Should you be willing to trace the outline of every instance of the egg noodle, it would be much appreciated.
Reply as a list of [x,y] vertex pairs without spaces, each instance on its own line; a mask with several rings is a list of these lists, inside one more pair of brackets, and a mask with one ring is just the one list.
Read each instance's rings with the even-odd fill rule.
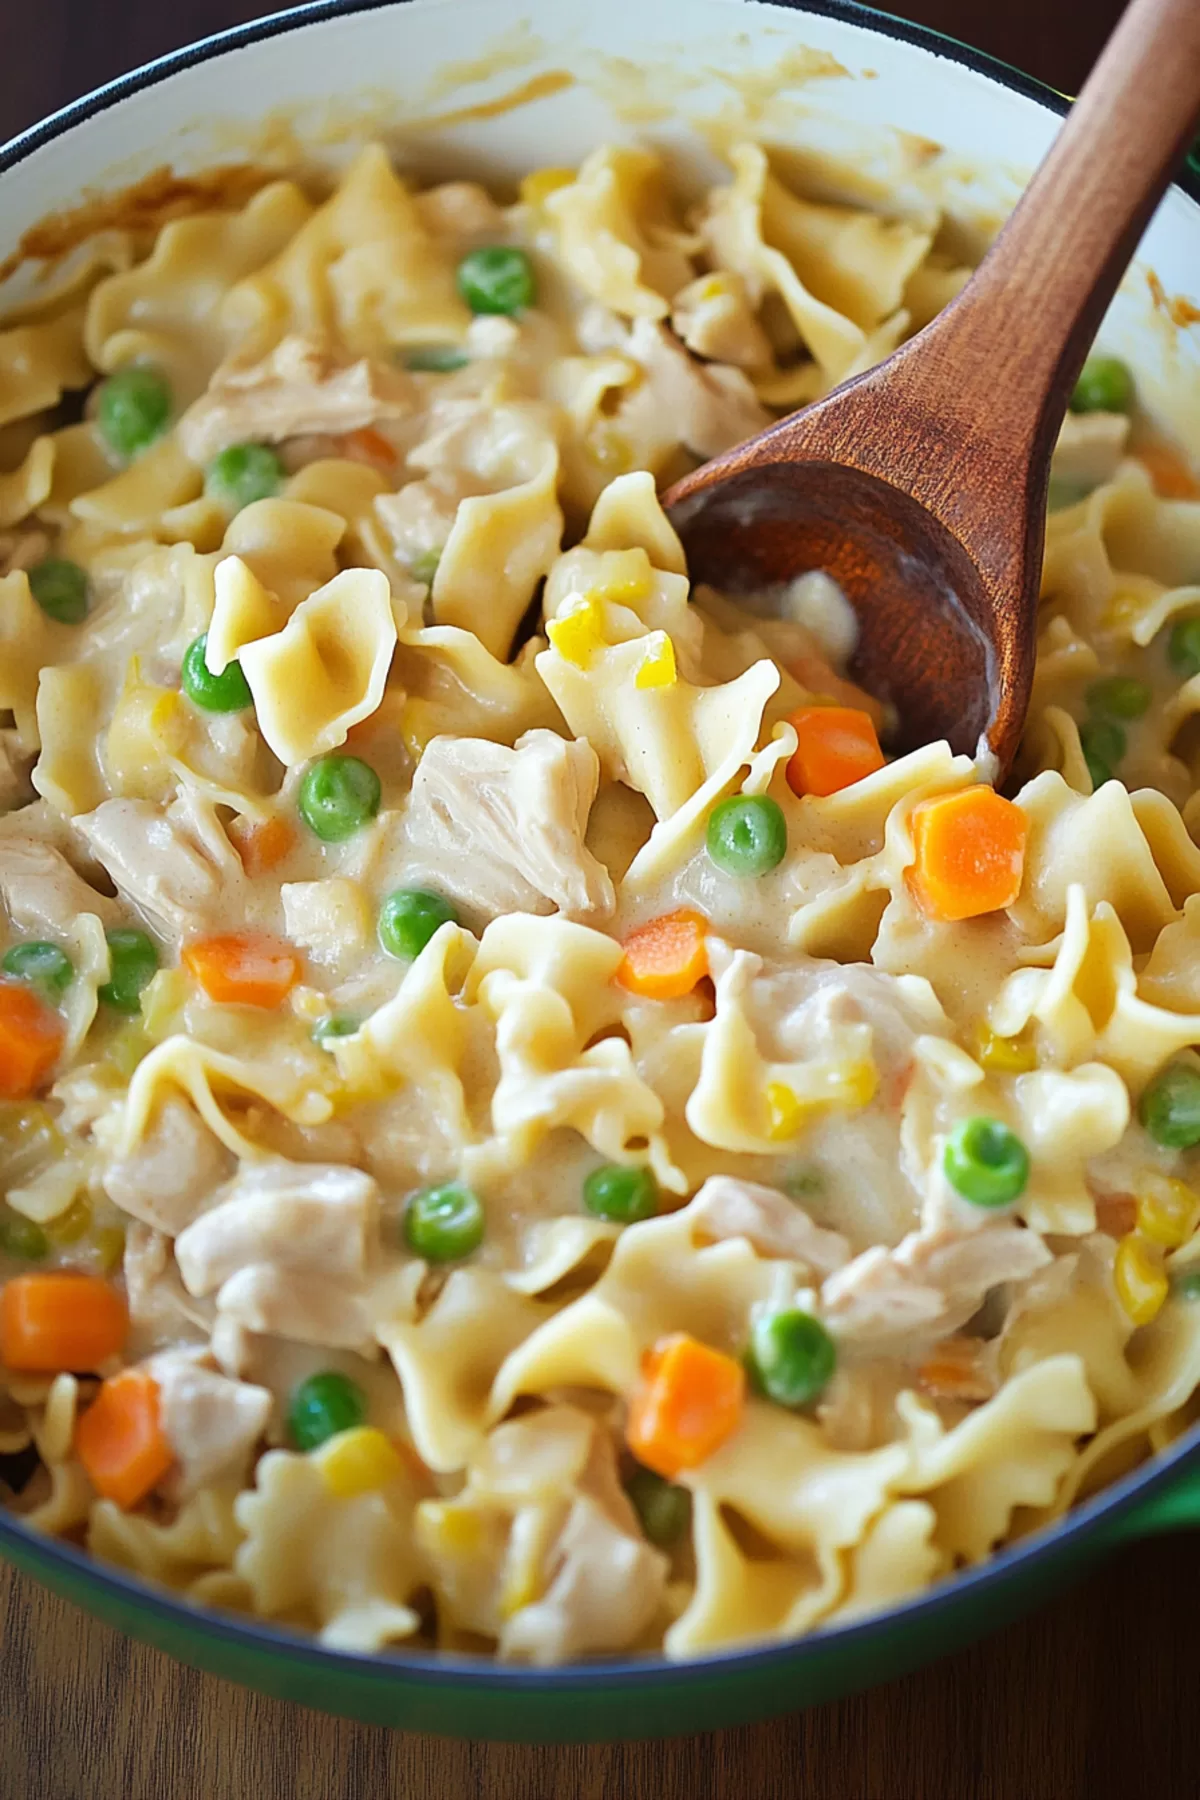
[[892,755],[896,718],[853,683],[854,613],[820,571],[745,604],[690,584],[682,548],[656,496],[668,481],[876,361],[935,314],[967,280],[935,203],[843,204],[742,142],[721,185],[685,207],[656,153],[623,146],[526,177],[512,205],[465,181],[415,191],[369,146],[329,192],[271,179],[241,207],[175,218],[153,235],[111,228],[63,260],[0,327],[0,1484],[25,1521],[191,1599],[302,1629],[349,1651],[413,1643],[542,1664],[633,1650],[679,1658],[799,1634],[891,1605],[1042,1524],[1185,1429],[1200,1379],[1200,1055],[1200,489],[1137,408],[1134,375],[1108,357],[1089,363],[1056,451],[1034,705],[1008,798],[943,742]]

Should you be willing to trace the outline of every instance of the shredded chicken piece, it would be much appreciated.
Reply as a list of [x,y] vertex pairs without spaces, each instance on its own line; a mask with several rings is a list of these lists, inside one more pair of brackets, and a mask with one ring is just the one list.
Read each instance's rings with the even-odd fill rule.
[[857,1339],[870,1344],[909,1335],[936,1339],[956,1330],[979,1308],[987,1291],[1002,1283],[1023,1280],[1051,1261],[1051,1254],[1038,1233],[1016,1225],[999,1225],[965,1233],[949,1227],[930,1232],[912,1232],[893,1251],[874,1245],[826,1280],[821,1291],[822,1313],[839,1340]]
[[418,391],[409,375],[366,357],[347,366],[339,364],[324,346],[300,335],[288,335],[262,361],[250,365],[224,364],[215,372],[205,394],[190,406],[178,422],[177,433],[182,448],[192,461],[203,466],[228,445],[244,442],[278,442],[305,434],[344,433],[382,421],[407,417],[420,404]]
[[211,1302],[190,1297],[182,1285],[171,1251],[170,1240],[164,1235],[136,1221],[127,1228],[123,1269],[129,1315],[133,1326],[155,1344],[200,1335],[207,1337],[214,1316]]
[[636,440],[661,434],[666,421],[677,441],[699,458],[712,457],[756,434],[771,422],[743,371],[718,363],[697,366],[677,339],[661,324],[640,316],[631,327],[625,352],[644,369],[646,378],[621,405],[617,418]]
[[175,1453],[178,1467],[170,1482],[172,1498],[181,1500],[220,1477],[243,1481],[252,1450],[265,1431],[274,1400],[268,1388],[230,1379],[209,1366],[207,1350],[172,1350],[153,1357],[147,1366],[158,1387],[161,1429]]
[[141,1142],[131,1154],[108,1165],[103,1177],[104,1190],[119,1208],[150,1227],[173,1238],[192,1222],[204,1201],[231,1175],[234,1159],[188,1102],[174,1097],[165,1100]]
[[611,878],[582,841],[599,780],[599,761],[587,740],[566,741],[544,728],[520,737],[514,749],[482,739],[441,737],[430,740],[417,770],[405,815],[406,853],[434,883],[491,918],[510,912],[548,913],[556,909],[570,917],[610,913],[615,903]]
[[805,1264],[822,1278],[849,1262],[851,1245],[841,1234],[818,1226],[803,1208],[776,1189],[722,1175],[709,1177],[691,1203],[690,1213],[697,1223],[716,1239],[744,1236],[762,1255],[792,1258]]
[[229,1320],[246,1331],[325,1347],[351,1349],[364,1354],[378,1354],[366,1295],[318,1273],[303,1272],[259,1262],[242,1267],[222,1285],[216,1297],[219,1321]]
[[184,1282],[191,1294],[209,1294],[245,1267],[267,1263],[281,1270],[300,1270],[332,1280],[361,1279],[365,1273],[369,1233],[377,1215],[378,1191],[373,1179],[359,1170],[338,1165],[292,1164],[281,1160],[243,1167],[217,1204],[178,1235],[174,1250]]
[[1073,487],[1090,488],[1111,481],[1125,452],[1131,421],[1126,414],[1097,412],[1082,414],[1067,412],[1052,456],[1051,479]]
[[97,809],[74,820],[75,827],[124,895],[143,910],[171,938],[185,937],[214,923],[223,901],[228,901],[229,869],[219,869],[207,845],[189,831],[182,815],[147,800],[122,798],[105,801]]
[[81,914],[93,913],[107,924],[115,922],[118,910],[112,901],[89,886],[55,847],[38,839],[15,835],[0,837],[0,894],[16,928],[52,937],[64,936]]
[[672,303],[671,326],[689,349],[704,358],[748,370],[768,368],[772,361],[771,343],[753,311],[740,277],[732,272],[702,275],[677,292]]

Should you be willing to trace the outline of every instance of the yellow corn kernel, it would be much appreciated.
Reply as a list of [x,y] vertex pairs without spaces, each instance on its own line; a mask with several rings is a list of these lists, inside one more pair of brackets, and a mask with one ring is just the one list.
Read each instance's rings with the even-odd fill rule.
[[1114,1281],[1121,1305],[1135,1326],[1144,1326],[1154,1319],[1167,1298],[1169,1283],[1160,1261],[1137,1233],[1130,1233],[1119,1242],[1114,1263]]
[[767,1085],[766,1096],[770,1120],[767,1135],[773,1142],[796,1136],[801,1129],[810,1110],[786,1084],[773,1082]]
[[398,1451],[382,1431],[375,1427],[361,1426],[338,1433],[315,1453],[322,1477],[328,1490],[338,1498],[347,1499],[381,1489],[403,1473],[404,1465]]
[[878,1074],[875,1065],[870,1060],[848,1065],[841,1076],[838,1093],[833,1097],[837,1103],[857,1109],[867,1106],[874,1097],[878,1087]]
[[564,660],[581,669],[588,670],[595,654],[609,644],[604,632],[604,617],[601,603],[592,597],[582,599],[547,625],[547,634],[551,644]]
[[454,1501],[443,1502],[429,1502],[419,1508],[418,1515],[420,1536],[427,1547],[452,1555],[469,1556],[478,1553],[484,1545],[483,1523],[477,1506]]
[[1135,1190],[1137,1211],[1137,1227],[1144,1237],[1168,1249],[1177,1249],[1190,1238],[1200,1217],[1200,1195],[1181,1180],[1148,1173],[1138,1184]]
[[46,1224],[47,1235],[57,1244],[73,1244],[83,1238],[92,1226],[92,1208],[86,1198],[80,1196],[75,1199],[67,1209],[56,1218]]
[[1024,1033],[1011,1037],[1004,1037],[991,1031],[981,1020],[975,1032],[977,1059],[986,1070],[1004,1073],[1021,1074],[1033,1071],[1037,1066],[1037,1051]]
[[666,632],[657,632],[650,635],[644,656],[635,676],[635,686],[639,689],[662,689],[674,686],[677,680],[676,662],[672,640]]
[[103,1227],[96,1232],[93,1240],[101,1270],[105,1274],[110,1274],[118,1268],[123,1260],[125,1248],[125,1230],[118,1226]]
[[576,171],[565,167],[547,167],[534,171],[522,178],[518,189],[520,200],[527,205],[535,207],[541,206],[550,194],[574,183],[576,179]]

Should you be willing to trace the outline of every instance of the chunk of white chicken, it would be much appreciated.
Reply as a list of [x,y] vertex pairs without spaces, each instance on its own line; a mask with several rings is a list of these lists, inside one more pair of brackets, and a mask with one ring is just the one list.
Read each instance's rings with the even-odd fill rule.
[[402,821],[406,878],[423,878],[490,918],[512,912],[548,913],[557,909],[570,918],[609,913],[615,904],[611,878],[582,841],[599,782],[599,761],[587,740],[569,741],[544,728],[525,733],[513,749],[480,738],[432,738],[419,763]]
[[234,1326],[245,1332],[330,1348],[354,1350],[367,1355],[378,1354],[367,1295],[362,1290],[320,1275],[258,1262],[243,1267],[225,1281],[216,1295],[218,1326]]
[[16,928],[49,937],[63,937],[82,914],[93,913],[106,924],[115,922],[118,910],[112,901],[88,885],[54,846],[40,840],[15,834],[0,837],[0,896]]
[[333,1280],[361,1278],[365,1273],[370,1233],[376,1221],[379,1193],[373,1178],[356,1169],[338,1165],[300,1164],[279,1160],[244,1166],[213,1208],[197,1217],[176,1239],[175,1254],[186,1286],[192,1294],[209,1294],[245,1266],[263,1264],[324,1275]]
[[123,897],[135,904],[167,935],[178,938],[212,926],[231,897],[231,884],[240,883],[235,856],[222,865],[214,856],[211,843],[190,831],[188,821],[175,805],[167,810],[149,800],[121,798],[105,801],[91,813],[80,816],[73,822],[81,837],[112,878]]
[[190,1224],[209,1197],[231,1175],[234,1159],[186,1100],[170,1096],[163,1102],[137,1148],[107,1166],[101,1180],[106,1193],[121,1210],[169,1237],[175,1237]]
[[748,370],[769,368],[773,360],[771,344],[752,308],[740,277],[731,271],[702,275],[677,292],[672,302],[671,325],[676,334],[691,351],[704,358]]
[[1037,1232],[1012,1224],[1002,1224],[962,1232],[951,1227],[909,1234],[893,1251],[876,1245],[827,1278],[821,1289],[821,1314],[840,1343],[851,1342],[873,1349],[911,1337],[934,1340],[960,1328],[978,1309],[987,1293],[1001,1284],[1022,1281],[1051,1261],[1051,1253]]
[[274,1399],[269,1389],[229,1378],[208,1365],[206,1350],[169,1350],[151,1358],[146,1366],[158,1387],[161,1428],[176,1457],[177,1468],[170,1480],[172,1497],[180,1501],[219,1478],[243,1482],[251,1453],[266,1429]]
[[365,1348],[372,1344],[365,1283],[369,1250],[377,1224],[379,1197],[374,1179],[351,1167],[276,1161],[243,1168],[215,1207],[188,1226],[176,1240],[175,1252],[184,1285],[194,1296],[215,1293],[218,1316],[252,1332],[343,1348]]
[[624,353],[641,366],[645,378],[620,405],[615,423],[636,442],[661,442],[667,434],[699,458],[710,458],[756,434],[771,422],[743,371],[720,363],[698,364],[664,325],[640,316],[630,330]]
[[1098,412],[1079,414],[1067,412],[1052,456],[1051,479],[1067,488],[1087,490],[1112,480],[1125,451],[1131,423],[1126,414]]
[[420,404],[419,390],[405,373],[368,358],[342,366],[323,345],[295,333],[284,338],[263,361],[249,365],[223,364],[214,374],[207,390],[180,418],[176,433],[187,457],[203,466],[229,445],[245,442],[279,442],[302,435],[341,434],[384,421],[405,418]]
[[211,1301],[191,1298],[183,1287],[171,1250],[170,1240],[163,1234],[133,1220],[126,1232],[123,1272],[130,1319],[140,1341],[147,1348],[185,1340],[206,1340],[213,1323],[214,1309]]
[[850,1261],[850,1243],[842,1234],[819,1227],[802,1207],[776,1189],[723,1175],[709,1177],[690,1204],[689,1215],[705,1234],[717,1240],[744,1236],[758,1252],[770,1257],[784,1257],[804,1263],[816,1276],[825,1277]]
[[652,1622],[663,1600],[666,1560],[643,1539],[620,1527],[591,1496],[581,1495],[573,1501],[565,1523],[548,1556],[549,1581],[541,1598],[522,1608],[505,1624],[498,1647],[502,1658],[546,1667],[589,1653],[611,1652],[633,1644]]

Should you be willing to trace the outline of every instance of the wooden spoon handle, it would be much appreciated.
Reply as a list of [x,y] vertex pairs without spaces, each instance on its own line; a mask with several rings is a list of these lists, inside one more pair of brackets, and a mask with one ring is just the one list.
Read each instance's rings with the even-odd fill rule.
[[[994,442],[1006,435],[1015,450],[1036,456],[1060,426],[1067,399],[1100,321],[1163,191],[1183,158],[1200,116],[1200,0],[1132,0],[1053,145],[976,276],[957,302],[931,328],[945,360],[938,359],[954,383],[953,411],[987,420],[987,434]],[[1045,400],[1040,420],[1031,417],[1033,396]]]

